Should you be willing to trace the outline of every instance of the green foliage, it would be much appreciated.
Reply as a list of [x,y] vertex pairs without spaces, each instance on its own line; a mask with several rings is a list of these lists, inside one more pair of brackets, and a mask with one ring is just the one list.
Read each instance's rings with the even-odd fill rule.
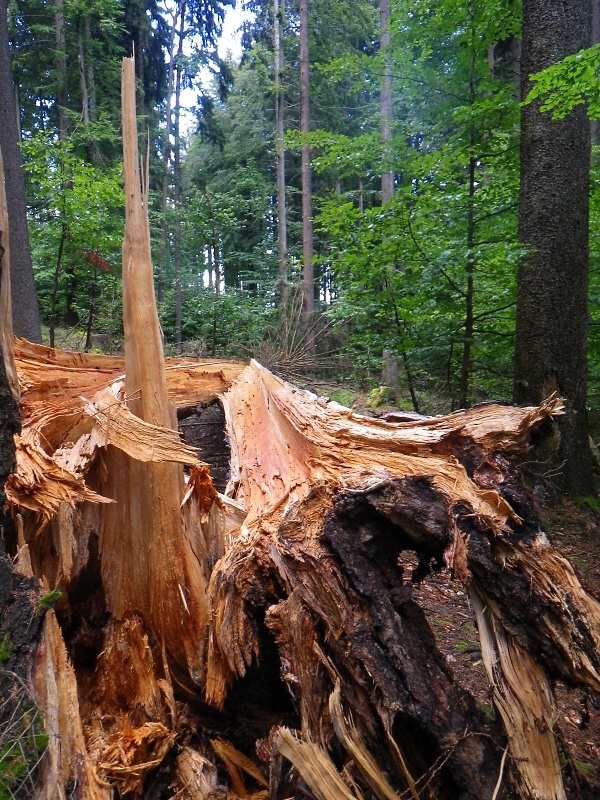
[[0,800],[12,800],[16,797],[33,796],[35,772],[50,739],[43,729],[43,721],[38,709],[28,700],[24,687],[19,685],[15,694],[11,698],[12,714],[0,729]]
[[552,65],[540,72],[529,76],[533,84],[524,103],[529,104],[536,100],[540,102],[540,109],[545,112],[552,112],[552,117],[556,119],[565,118],[577,105],[586,104],[588,116],[592,119],[600,119],[600,43],[583,50]]
[[[515,266],[520,253],[516,233],[518,107],[511,82],[490,78],[487,59],[488,46],[518,30],[518,8],[509,2],[485,8],[471,4],[460,8],[448,0],[433,12],[428,3],[396,3],[390,53],[394,83],[394,102],[401,111],[395,119],[394,155],[397,188],[392,202],[381,208],[372,193],[363,196],[365,208],[360,210],[355,189],[322,198],[316,223],[327,244],[321,258],[323,272],[331,274],[338,294],[330,312],[337,320],[350,320],[350,344],[355,348],[357,361],[377,366],[384,347],[412,366],[413,376],[422,392],[444,380],[444,391],[456,400],[463,350],[470,345],[471,399],[510,394]],[[377,131],[362,132],[355,138],[324,131],[310,133],[310,143],[318,151],[313,163],[317,171],[335,170],[347,182],[384,171]],[[354,69],[356,79],[382,71],[380,55],[334,60],[327,73],[331,81],[344,79],[344,67]],[[473,336],[465,336],[466,313],[473,314]],[[290,146],[301,143],[297,136],[287,136]]]
[[13,648],[13,643],[9,633],[5,633],[0,642],[0,662],[7,662],[10,658],[12,654]]
[[496,720],[496,714],[494,708],[483,702],[476,700],[476,705],[479,711],[483,713],[486,718],[492,722]]
[[585,506],[591,510],[594,514],[600,518],[600,502],[597,497],[591,496],[584,497],[575,498],[575,503],[581,506]]
[[348,390],[344,389],[337,389],[329,392],[329,399],[345,407],[350,408],[356,395],[354,393]]
[[458,639],[454,646],[454,650],[460,653],[466,653],[472,645],[472,643],[466,640]]
[[44,613],[51,609],[60,600],[62,596],[62,592],[57,589],[53,589],[55,590],[50,590],[42,595],[39,599],[38,603],[38,607],[41,612]]
[[189,293],[184,306],[184,334],[186,339],[195,341],[198,354],[225,357],[238,357],[247,358],[255,353],[269,324],[274,322],[275,315],[274,308],[266,307],[263,296],[254,296],[248,292],[233,288],[227,290],[225,294],[216,295],[213,290],[202,288]]
[[75,154],[72,144],[62,145],[46,135],[38,134],[22,143],[24,166],[28,179],[28,192],[30,207],[30,234],[33,264],[42,318],[56,324],[63,320],[69,325],[87,323],[91,313],[97,330],[111,334],[120,328],[120,250],[122,235],[123,195],[121,186],[120,165],[107,169],[88,163]]

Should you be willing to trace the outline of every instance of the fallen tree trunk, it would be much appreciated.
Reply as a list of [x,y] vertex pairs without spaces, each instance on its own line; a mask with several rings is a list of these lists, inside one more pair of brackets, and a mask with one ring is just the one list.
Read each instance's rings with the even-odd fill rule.
[[[7,505],[17,524],[12,548],[23,571],[34,575],[57,604],[44,615],[43,641],[32,680],[50,738],[33,793],[39,798],[262,798],[444,798],[560,800],[566,795],[554,730],[553,680],[558,677],[597,693],[600,689],[600,605],[581,585],[570,564],[550,547],[510,459],[527,447],[531,431],[562,412],[555,398],[536,408],[515,408],[492,404],[438,418],[396,423],[365,418],[283,382],[256,363],[163,359],[157,327],[152,321],[151,267],[140,179],[131,153],[127,168],[128,226],[124,248],[126,359],[61,352],[17,341],[15,347],[23,429],[17,440],[16,471],[6,482]],[[491,721],[455,680],[411,591],[412,580],[446,564],[469,593],[476,614],[483,658],[500,716]],[[175,411],[218,398],[224,408],[230,451],[230,479],[223,496],[215,492],[208,469],[174,431]],[[405,575],[399,560],[407,550],[419,555],[416,575]],[[582,781],[577,797],[593,796]]]

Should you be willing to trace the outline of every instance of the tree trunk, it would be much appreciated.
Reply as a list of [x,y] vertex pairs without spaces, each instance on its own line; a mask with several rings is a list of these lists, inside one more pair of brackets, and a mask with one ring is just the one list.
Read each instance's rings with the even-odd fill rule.
[[[555,391],[564,397],[566,412],[559,424],[561,441],[546,468],[555,487],[572,495],[587,495],[593,492],[592,464],[589,446],[586,405],[587,365],[588,199],[590,152],[590,128],[584,107],[577,108],[564,120],[552,120],[549,114],[540,113],[538,102],[521,108],[521,181],[519,219],[519,239],[528,250],[518,267],[514,396],[517,403],[536,402]],[[569,5],[549,4],[541,0],[525,0],[523,9],[522,75],[529,76],[590,44],[591,7],[588,0],[577,0]],[[523,80],[523,98],[529,93],[530,81]]]
[[393,111],[392,104],[392,80],[389,49],[391,40],[390,31],[390,0],[380,0],[380,47],[382,54],[382,61],[383,67],[380,91],[380,118],[383,164],[381,180],[381,190],[382,204],[386,204],[393,197],[394,187],[394,173],[391,167],[392,154],[391,149]]
[[277,219],[278,241],[278,271],[280,286],[280,318],[285,318],[288,297],[287,252],[287,225],[285,185],[284,114],[284,56],[282,42],[282,32],[284,27],[285,9],[285,0],[274,0],[274,52],[275,118],[276,165],[277,183]]
[[13,332],[11,301],[10,244],[8,203],[5,188],[5,177],[2,151],[0,150],[0,356],[0,428],[2,435],[0,442],[0,514],[3,519],[5,498],[3,490],[5,480],[14,468],[14,448],[13,434],[19,431],[20,425],[18,409],[19,387],[12,342]]
[[171,134],[171,117],[175,68],[175,42],[178,20],[185,6],[185,0],[180,1],[174,14],[170,32],[169,47],[169,54],[165,120],[165,136],[162,151],[163,166],[161,196],[161,214],[158,261],[157,266],[157,295],[159,303],[164,299],[164,282],[167,224],[167,211],[169,188],[170,160],[171,146],[170,140]]
[[[97,122],[97,102],[96,87],[94,63],[91,50],[91,40],[92,42],[90,17],[87,15],[84,22],[85,39],[85,43],[87,55],[87,68],[88,84],[89,106],[89,117],[92,122]],[[95,149],[95,157],[99,157],[96,147]]]
[[35,342],[41,342],[41,331],[39,313],[29,243],[24,182],[19,144],[19,135],[17,123],[18,111],[16,106],[10,59],[8,31],[7,0],[0,0],[0,117],[2,121],[0,128],[0,150],[3,154],[12,250],[10,261],[14,333]]
[[[310,334],[314,311],[313,233],[312,218],[312,186],[310,146],[307,142],[303,142],[301,150],[302,198],[303,265],[304,293],[304,308],[306,321],[309,331],[307,338],[308,349],[312,348],[314,337]],[[308,135],[310,131],[310,82],[309,59],[308,14],[308,0],[300,0],[299,7],[300,31],[299,51],[300,73],[300,122],[302,135]]]
[[[475,212],[476,172],[477,160],[475,154],[476,130],[471,126],[469,133],[469,157],[467,174],[468,178],[466,220],[466,259],[465,268],[466,286],[464,294],[465,306],[463,347],[461,362],[459,390],[459,407],[468,408],[470,400],[469,395],[472,366],[472,353],[474,334],[474,289],[475,267]],[[472,106],[476,99],[476,79],[477,33],[472,11],[468,14],[471,36],[469,66],[469,99]]]
[[78,59],[80,83],[82,98],[82,117],[87,134],[89,127],[90,117],[89,110],[89,98],[87,84],[86,67],[84,51],[84,32],[82,26],[84,21],[80,21],[78,27]]
[[54,4],[55,8],[55,32],[56,54],[55,62],[57,91],[55,104],[59,139],[63,143],[67,142],[67,119],[66,115],[67,103],[67,60],[65,34],[64,0],[55,0]]
[[82,117],[86,133],[88,157],[92,163],[99,164],[101,160],[97,142],[94,137],[90,135],[90,122],[97,122],[97,109],[95,91],[95,77],[90,46],[91,36],[91,28],[89,15],[78,21],[78,58],[80,85],[82,98]]
[[15,435],[21,431],[18,406],[19,390],[13,347],[10,278],[10,248],[7,205],[2,157],[0,152],[0,523],[2,534],[0,545],[0,694],[0,786],[5,797],[30,796],[35,789],[36,767],[43,749],[43,720],[39,710],[32,701],[32,692],[27,682],[34,668],[43,616],[38,606],[38,587],[36,579],[19,574],[19,559],[15,563],[7,557],[5,549],[8,542],[15,539],[13,520],[5,512],[4,483],[15,467]]
[[182,74],[183,66],[181,62],[185,32],[185,3],[182,3],[178,37],[179,41],[176,62],[175,104],[174,113],[174,198],[173,198],[175,213],[174,248],[175,309],[175,322],[176,344],[178,351],[181,352],[183,335],[182,331],[183,319],[182,321],[183,302],[181,270],[182,266],[181,257],[181,222],[180,218],[181,204],[181,150],[180,127],[181,93]]
[[[565,797],[553,727],[552,679],[561,678],[598,691],[600,687],[600,605],[583,590],[569,564],[552,550],[507,457],[524,447],[531,427],[561,412],[557,400],[538,409],[488,405],[440,419],[394,424],[359,417],[284,383],[256,364],[171,362],[166,372],[169,396],[182,408],[221,394],[231,449],[229,495],[218,498],[194,465],[195,456],[164,428],[146,425],[116,401],[124,365],[122,359],[29,348],[19,347],[18,369],[37,426],[20,450],[20,468],[9,482],[8,501],[27,515],[25,529],[34,566],[65,594],[60,616],[78,682],[81,719],[97,780],[120,778],[121,792],[138,790],[191,724],[185,714],[173,715],[173,698],[205,709],[194,723],[197,748],[178,750],[176,786],[189,779],[190,763],[203,764],[202,778],[215,782],[215,758],[224,763],[233,792],[244,797],[256,775],[271,785],[273,798],[293,796],[295,783],[277,753],[289,758],[316,797],[340,798],[338,768],[364,788],[387,781],[387,793],[374,796],[392,798],[427,781],[432,798],[469,798],[512,797],[560,799]],[[422,572],[434,563],[448,563],[468,589],[478,619],[482,651],[500,715],[493,723],[478,711],[472,698],[456,685],[397,561],[406,549],[418,553]],[[141,534],[150,555],[161,542],[140,519],[140,502],[147,494],[138,477],[125,483],[123,450],[141,467],[154,468],[147,460],[178,459],[191,464],[191,484],[173,491],[173,509],[195,502],[201,525],[189,540],[207,581],[207,613],[192,605],[181,565],[172,591],[161,590],[166,573],[133,544]],[[44,484],[26,484],[36,441],[74,441],[79,428],[84,438],[54,455],[73,472],[68,486],[63,472],[44,468]],[[180,627],[193,621],[205,624],[209,642],[199,672],[188,673],[180,636],[189,651],[206,639]],[[177,563],[185,551],[172,517],[162,523]],[[104,505],[83,484],[85,480],[120,501],[117,506]],[[54,532],[55,557],[43,550],[45,517]],[[44,376],[50,356],[56,400],[48,396]],[[59,498],[81,504],[77,515],[61,509]],[[330,781],[338,788],[319,794],[315,785]],[[158,597],[137,595],[142,580]],[[137,677],[125,693],[118,689],[129,674]],[[100,515],[101,548],[94,543]],[[355,723],[340,722],[340,707]],[[127,522],[107,521],[127,511]],[[131,531],[132,543],[123,542],[123,531]],[[507,746],[512,757],[505,765],[502,755]],[[57,420],[55,401],[64,413]]]

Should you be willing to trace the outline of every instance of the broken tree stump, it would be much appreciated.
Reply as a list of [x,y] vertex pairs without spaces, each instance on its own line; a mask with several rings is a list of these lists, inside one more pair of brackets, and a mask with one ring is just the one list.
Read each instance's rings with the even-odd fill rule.
[[[561,411],[558,400],[530,410],[490,405],[438,418],[396,424],[362,417],[281,381],[256,363],[166,360],[170,400],[181,409],[218,396],[224,408],[231,453],[229,485],[221,496],[203,479],[194,453],[167,430],[141,422],[127,411],[120,391],[122,362],[109,357],[53,352],[17,342],[18,375],[54,381],[62,413],[40,403],[35,381],[22,380],[22,405],[36,421],[37,446],[64,471],[60,487],[32,483],[28,466],[32,443],[18,451],[18,469],[6,488],[13,508],[22,510],[33,563],[64,595],[56,610],[77,678],[82,725],[99,781],[117,786],[122,796],[142,796],[155,770],[170,764],[167,785],[181,789],[184,774],[190,797],[208,796],[201,786],[230,785],[231,797],[267,791],[235,761],[250,758],[270,785],[271,797],[289,797],[299,780],[308,788],[311,769],[333,771],[368,796],[391,796],[376,782],[384,779],[398,796],[488,798],[565,797],[552,730],[551,680],[558,676],[599,691],[598,637],[600,613],[597,601],[583,589],[569,564],[548,543],[509,457],[526,447],[530,430]],[[189,464],[189,481],[174,505],[178,508],[190,492],[204,498],[195,512],[206,533],[189,544],[207,578],[206,659],[201,680],[194,684],[154,634],[142,607],[119,623],[108,604],[101,566],[99,520],[103,507],[98,475],[106,470],[105,450],[111,446],[138,460],[165,459]],[[419,574],[446,562],[471,593],[500,718],[491,723],[455,681],[410,590],[413,576],[404,575],[397,559],[404,549],[419,554]],[[518,686],[535,669],[533,695],[514,699],[514,669]],[[211,742],[216,736],[235,748],[226,757]],[[335,691],[346,733],[330,709]],[[114,687],[107,693],[97,674],[113,675]],[[92,386],[89,401],[80,394],[81,386]],[[55,554],[38,552],[54,541]],[[122,720],[110,728],[101,719]]]

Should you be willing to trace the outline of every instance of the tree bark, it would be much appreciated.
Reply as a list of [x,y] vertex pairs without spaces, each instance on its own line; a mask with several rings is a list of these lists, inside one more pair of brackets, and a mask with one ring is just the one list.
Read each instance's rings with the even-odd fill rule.
[[[591,37],[591,45],[600,43],[600,0],[591,0],[592,10]],[[600,121],[596,120],[590,120],[590,126],[591,142],[592,146],[597,146],[600,142]]]
[[285,186],[284,113],[284,58],[282,38],[285,15],[285,0],[274,0],[274,74],[275,96],[275,133],[276,155],[277,193],[278,266],[278,273],[280,285],[280,316],[282,320],[286,313],[288,288],[287,259],[287,222]]
[[29,243],[24,180],[19,146],[18,117],[11,68],[8,33],[7,0],[0,0],[0,116],[2,120],[0,127],[0,149],[3,153],[10,232],[12,244],[10,261],[13,316],[13,325],[15,334],[35,342],[41,342],[41,331],[39,313]]
[[393,197],[394,187],[394,171],[390,168],[392,155],[391,149],[393,109],[392,105],[392,80],[389,49],[391,40],[390,31],[390,0],[380,0],[380,47],[382,54],[382,60],[383,68],[380,91],[380,118],[383,164],[381,180],[381,190],[382,204],[386,204]]
[[55,0],[54,4],[55,8],[55,32],[56,54],[55,64],[56,74],[56,84],[57,90],[55,104],[58,132],[60,142],[65,143],[67,140],[67,119],[66,115],[67,103],[67,61],[65,33],[64,0]]
[[5,500],[4,485],[15,466],[15,434],[20,433],[19,400],[19,388],[13,349],[9,258],[10,248],[7,205],[2,157],[0,152],[0,526],[3,534],[0,544],[0,695],[3,699],[0,705],[0,746],[2,770],[1,781],[2,790],[13,796],[26,796],[35,790],[36,768],[43,746],[39,751],[35,744],[36,738],[43,734],[43,721],[39,710],[32,702],[32,693],[28,681],[34,667],[43,617],[38,604],[38,583],[32,576],[27,577],[19,573],[18,563],[7,558],[5,548],[15,536],[13,519],[5,513]]
[[13,328],[11,301],[10,245],[9,216],[7,198],[5,190],[5,176],[2,152],[0,149],[0,430],[2,434],[0,441],[0,517],[4,523],[4,506],[5,498],[3,488],[7,477],[13,471],[15,449],[13,434],[19,433],[20,423],[18,408],[19,388],[12,342]]
[[183,325],[182,315],[183,311],[183,304],[181,246],[181,222],[180,218],[181,204],[181,150],[180,127],[181,95],[182,76],[183,66],[181,62],[185,32],[185,11],[186,5],[183,1],[180,10],[180,17],[178,35],[178,47],[175,66],[176,70],[174,120],[174,196],[173,200],[175,212],[174,253],[175,303],[175,322],[176,344],[179,352],[181,351],[183,335],[182,329]]
[[[169,188],[171,142],[170,143],[173,93],[175,70],[175,43],[178,21],[185,7],[185,0],[180,0],[174,13],[170,32],[166,103],[165,120],[165,135],[162,152],[163,167],[161,193],[161,215],[159,245],[156,282],[157,286],[157,297],[159,304],[164,299],[164,282],[166,243],[167,225],[167,211]],[[142,60],[140,55],[138,61]]]
[[[312,185],[310,145],[305,141],[301,148],[302,204],[303,258],[304,306],[306,323],[310,332],[314,310],[313,232],[312,213]],[[300,70],[300,122],[302,135],[308,135],[310,131],[310,81],[309,58],[308,13],[308,0],[300,0],[299,7],[300,29],[299,54]],[[311,350],[314,338],[309,332],[307,339],[307,346]]]
[[[564,120],[556,120],[540,112],[538,102],[521,108],[521,180],[519,218],[519,240],[528,249],[518,268],[514,392],[516,403],[535,402],[555,391],[565,398],[566,413],[559,423],[560,441],[546,469],[553,474],[551,481],[555,488],[573,495],[586,495],[593,492],[592,467],[586,411],[587,365],[588,198],[590,155],[590,128],[584,107],[578,107]],[[523,12],[522,75],[529,76],[590,44],[591,9],[589,0],[577,0],[569,5],[549,4],[539,0],[524,0]],[[531,83],[524,78],[522,91],[525,98]]]

